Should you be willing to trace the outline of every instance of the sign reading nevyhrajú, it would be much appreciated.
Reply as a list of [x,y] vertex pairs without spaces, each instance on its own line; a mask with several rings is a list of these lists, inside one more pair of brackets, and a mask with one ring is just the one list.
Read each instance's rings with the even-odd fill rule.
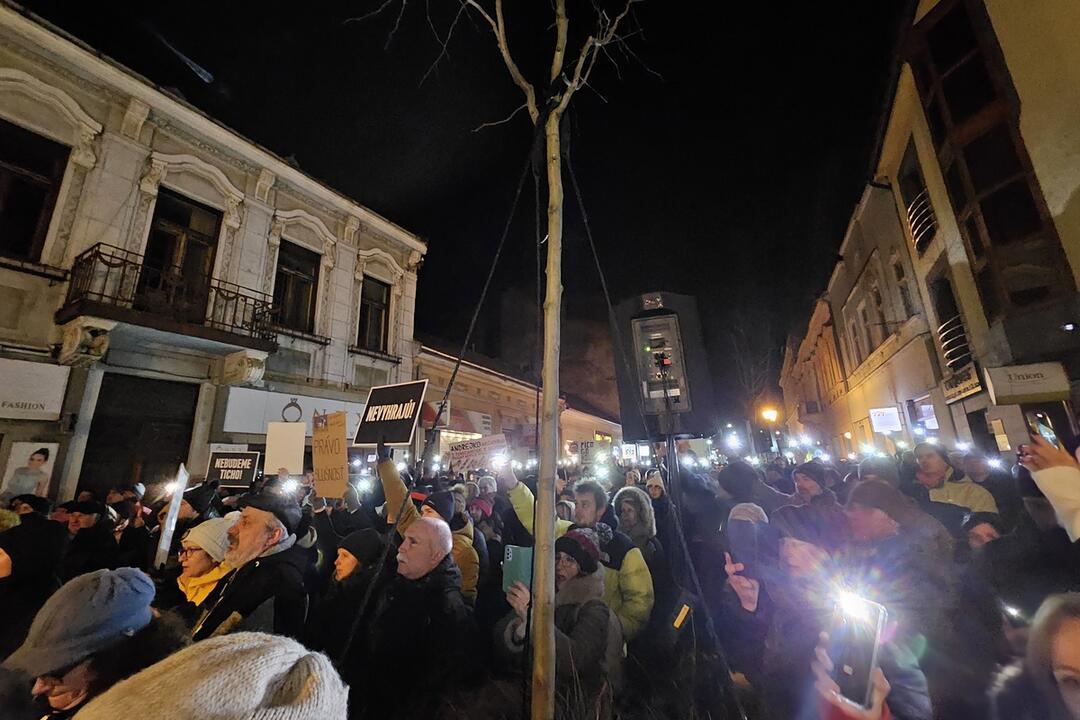
[[381,440],[388,446],[407,446],[411,443],[423,405],[423,399],[428,380],[422,380],[405,383],[370,388],[361,420],[354,437],[353,444],[361,446],[374,446]]

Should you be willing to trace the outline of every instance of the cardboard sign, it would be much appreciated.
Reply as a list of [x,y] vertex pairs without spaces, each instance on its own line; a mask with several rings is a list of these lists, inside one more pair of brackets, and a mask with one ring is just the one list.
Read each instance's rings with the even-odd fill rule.
[[206,482],[217,481],[221,487],[231,487],[248,488],[254,482],[259,465],[260,453],[253,451],[233,452],[223,451],[212,451],[210,457],[206,477]]
[[456,470],[462,472],[478,468],[490,468],[494,457],[500,455],[507,456],[507,443],[504,434],[499,434],[453,444],[450,447],[451,465]]
[[158,546],[155,554],[154,567],[159,568],[164,566],[167,560],[181,505],[188,481],[189,475],[183,463],[181,463],[176,477],[173,491],[169,503],[169,508],[164,521],[161,525],[161,529]]
[[587,465],[605,460],[606,456],[610,455],[610,441],[581,441],[579,444],[579,454],[580,464]]
[[376,446],[381,439],[388,447],[410,445],[423,407],[423,399],[428,381],[424,380],[370,388],[361,422],[356,431],[353,444],[361,446]]
[[343,412],[335,412],[328,415],[318,415],[313,418],[313,432],[312,451],[315,492],[318,497],[342,498],[348,482],[348,464],[346,434],[347,414]]
[[304,470],[303,464],[304,458],[306,427],[304,423],[298,422],[273,422],[268,424],[267,430],[265,474],[269,476],[277,475],[280,468],[286,468],[289,475],[301,475]]

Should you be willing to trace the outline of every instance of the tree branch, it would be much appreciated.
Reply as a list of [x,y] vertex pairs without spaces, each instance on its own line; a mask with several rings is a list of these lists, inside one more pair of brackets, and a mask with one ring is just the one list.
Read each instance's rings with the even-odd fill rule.
[[573,75],[561,97],[556,112],[561,114],[566,109],[573,94],[587,83],[596,61],[596,57],[601,49],[617,37],[618,28],[625,17],[629,14],[632,3],[636,0],[627,0],[623,10],[617,15],[613,21],[608,21],[605,14],[601,12],[598,22],[598,33],[587,38],[577,59]]
[[537,107],[535,89],[524,77],[511,55],[506,35],[502,6],[502,0],[495,0],[496,15],[495,19],[475,0],[461,0],[464,4],[475,9],[490,25],[495,35],[496,41],[505,64],[514,82],[523,91],[530,117],[534,125],[539,121],[539,111]]
[[566,5],[565,0],[556,0],[555,4],[556,24],[556,30],[557,34],[555,47],[549,79],[549,83],[554,81],[562,72],[565,56],[568,31],[568,18],[566,12]]
[[471,131],[474,133],[478,132],[486,128],[500,125],[508,122],[522,110],[527,108],[527,104],[522,104],[513,111],[505,118],[501,120],[492,122],[486,122],[475,128]]

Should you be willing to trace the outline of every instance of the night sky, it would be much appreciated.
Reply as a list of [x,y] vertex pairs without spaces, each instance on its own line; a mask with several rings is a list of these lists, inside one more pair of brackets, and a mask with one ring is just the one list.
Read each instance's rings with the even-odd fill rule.
[[[724,328],[729,311],[749,307],[778,356],[787,333],[804,327],[813,300],[824,288],[849,217],[866,177],[887,85],[900,0],[805,3],[699,3],[647,0],[636,4],[629,43],[638,60],[614,50],[618,72],[606,61],[572,103],[571,149],[594,232],[616,302],[631,294],[661,289],[698,295],[722,409],[731,401]],[[461,342],[528,150],[532,129],[524,111],[508,123],[473,133],[476,126],[501,119],[522,103],[481,20],[459,22],[445,57],[421,85],[440,49],[425,18],[425,3],[412,0],[388,49],[385,45],[399,5],[368,21],[345,22],[379,6],[380,0],[322,6],[318,3],[78,3],[29,2],[30,9],[164,87],[176,88],[191,103],[428,241],[430,251],[420,275],[417,331]],[[564,266],[568,316],[604,320],[606,313],[578,214],[568,201]],[[543,74],[551,43],[549,2],[507,2],[512,49],[533,78]],[[531,296],[535,284],[532,187],[527,185],[494,292],[520,285]],[[434,24],[444,33],[456,4],[451,0],[428,0]],[[178,51],[214,76],[205,83],[180,59]],[[563,347],[571,360],[578,348]]]

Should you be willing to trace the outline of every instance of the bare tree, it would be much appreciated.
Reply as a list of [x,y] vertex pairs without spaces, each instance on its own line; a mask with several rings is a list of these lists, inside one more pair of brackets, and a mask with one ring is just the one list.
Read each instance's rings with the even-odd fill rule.
[[739,307],[730,311],[726,334],[726,340],[729,346],[738,400],[746,417],[752,418],[755,406],[772,383],[775,368],[776,352],[772,344],[771,319],[765,312],[746,307]]
[[[549,70],[540,87],[527,79],[511,51],[503,0],[446,0],[459,4],[449,29],[441,36],[428,14],[429,24],[442,49],[432,68],[445,56],[450,40],[464,13],[479,18],[488,26],[509,76],[523,94],[523,103],[505,119],[477,128],[508,122],[524,108],[537,132],[543,131],[548,195],[547,212],[547,253],[541,412],[540,461],[535,529],[536,562],[533,589],[533,638],[532,719],[547,720],[554,717],[555,638],[554,633],[554,486],[558,455],[559,354],[561,337],[560,314],[562,302],[561,268],[564,200],[560,123],[577,91],[588,86],[591,75],[602,57],[612,58],[608,49],[618,46],[627,57],[636,57],[625,44],[626,36],[620,34],[636,0],[620,0],[609,10],[598,0],[583,3],[574,20],[587,30],[575,56],[567,54],[571,27],[566,0],[552,0],[554,41]],[[401,22],[408,0],[384,0],[379,7],[358,20],[377,15],[401,1],[388,43]]]

